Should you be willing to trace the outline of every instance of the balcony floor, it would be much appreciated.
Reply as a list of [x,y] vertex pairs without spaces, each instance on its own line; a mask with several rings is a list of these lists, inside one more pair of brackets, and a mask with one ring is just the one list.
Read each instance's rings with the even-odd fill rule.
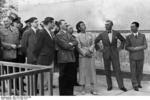
[[[113,90],[111,91],[107,91],[107,86],[105,76],[98,75],[97,78],[97,89],[100,97],[101,96],[150,96],[150,81],[142,81],[142,85],[143,87],[141,90],[140,88],[138,92],[133,90],[132,86],[131,81],[130,79],[124,79],[124,83],[125,87],[129,90],[126,92],[124,92],[118,89],[117,83],[115,78],[114,77],[112,78],[113,82]],[[74,94],[77,96],[84,96],[80,93],[81,87],[75,87]],[[57,81],[58,82],[57,76],[58,78],[58,74],[54,74],[54,83],[57,87],[58,85]],[[54,96],[58,96],[59,95],[58,88],[55,88],[54,91]],[[92,94],[86,94],[85,96],[90,95]]]

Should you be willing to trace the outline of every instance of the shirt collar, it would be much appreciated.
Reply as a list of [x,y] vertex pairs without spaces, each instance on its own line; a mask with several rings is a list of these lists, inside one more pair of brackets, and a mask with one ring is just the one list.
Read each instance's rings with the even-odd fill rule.
[[50,35],[50,31],[45,27],[44,28]]
[[139,33],[137,32],[132,34],[134,34],[135,37],[137,34],[137,37]]
[[33,27],[30,28],[36,33],[37,30]]
[[111,31],[107,30],[107,34],[108,33],[112,34],[113,32],[113,30],[109,30]]

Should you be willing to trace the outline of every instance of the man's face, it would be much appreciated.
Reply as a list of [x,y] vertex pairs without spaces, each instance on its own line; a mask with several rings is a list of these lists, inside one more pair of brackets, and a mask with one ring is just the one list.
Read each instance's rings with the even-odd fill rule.
[[67,30],[67,23],[64,21],[61,22],[61,27],[63,30]]
[[11,19],[7,18],[5,19],[4,20],[4,25],[5,27],[9,27],[11,25],[12,21]]
[[36,20],[38,19],[34,20],[31,24],[32,27],[37,28],[38,28],[38,20]]
[[131,24],[131,31],[133,32],[137,32],[138,28],[138,26],[137,28],[135,24]]
[[74,31],[72,26],[68,26],[67,30],[68,32],[68,33],[72,34]]
[[26,26],[31,27],[31,23],[29,21],[28,23],[27,21]]
[[48,25],[50,30],[54,28],[55,26],[54,19],[51,24],[50,21]]
[[112,24],[111,22],[106,22],[105,25],[106,30],[111,30],[113,25]]

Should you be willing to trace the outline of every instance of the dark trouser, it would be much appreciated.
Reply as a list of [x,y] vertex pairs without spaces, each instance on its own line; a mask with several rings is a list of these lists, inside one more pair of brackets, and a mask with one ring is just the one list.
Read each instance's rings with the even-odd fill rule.
[[23,55],[17,55],[17,63],[25,63],[25,56]]
[[134,88],[138,86],[139,85],[141,85],[142,76],[143,72],[143,69],[144,59],[142,60],[130,60],[130,64],[131,76],[132,84]]
[[123,88],[124,87],[123,80],[122,75],[121,77],[121,72],[119,58],[115,58],[111,57],[108,59],[104,59],[104,64],[106,75],[106,77],[108,88],[111,88],[112,86],[111,71],[111,62],[112,64],[113,70],[115,74],[119,88]]
[[59,91],[60,95],[73,95],[74,85],[75,73],[74,75],[75,71],[75,68],[74,63],[61,63],[59,66],[60,70],[59,68]]

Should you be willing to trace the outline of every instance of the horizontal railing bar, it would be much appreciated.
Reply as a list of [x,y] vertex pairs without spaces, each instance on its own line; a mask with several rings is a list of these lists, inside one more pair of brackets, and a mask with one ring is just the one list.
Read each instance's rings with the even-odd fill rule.
[[49,66],[39,65],[28,64],[22,63],[16,63],[8,62],[0,61],[0,65],[6,66],[10,66],[15,67],[24,68],[35,69],[39,68],[37,69],[47,68],[50,67],[48,68],[53,68]]
[[36,74],[43,72],[49,72],[49,71],[53,69],[51,68],[43,68],[43,69],[29,70],[30,71],[21,72],[17,72],[13,74],[2,75],[0,76],[0,80],[5,80],[10,79],[17,78],[29,75]]

